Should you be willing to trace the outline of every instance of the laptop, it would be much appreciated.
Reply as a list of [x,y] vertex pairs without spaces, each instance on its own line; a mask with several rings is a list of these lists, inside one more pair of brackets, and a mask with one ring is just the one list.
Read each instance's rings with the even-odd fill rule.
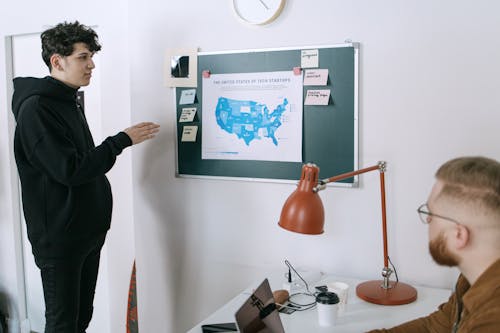
[[212,324],[202,325],[202,329],[203,333],[222,332],[257,333],[285,333],[280,316],[276,307],[272,292],[267,278],[265,279],[241,306],[235,314],[236,325],[233,323]]

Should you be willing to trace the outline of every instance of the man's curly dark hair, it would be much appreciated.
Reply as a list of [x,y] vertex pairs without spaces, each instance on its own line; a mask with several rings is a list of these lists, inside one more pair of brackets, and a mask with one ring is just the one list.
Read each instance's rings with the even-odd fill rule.
[[73,51],[73,47],[75,43],[85,43],[90,52],[96,52],[100,50],[101,46],[98,40],[98,36],[94,30],[89,27],[79,23],[77,20],[73,23],[67,23],[69,22],[60,23],[54,27],[45,31],[41,34],[42,50],[42,57],[49,70],[52,70],[50,62],[50,57],[54,54],[59,54],[63,56],[67,56],[71,55]]

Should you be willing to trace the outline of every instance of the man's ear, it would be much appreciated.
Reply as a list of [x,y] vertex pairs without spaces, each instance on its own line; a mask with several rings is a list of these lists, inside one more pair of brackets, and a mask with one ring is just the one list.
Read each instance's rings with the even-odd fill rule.
[[470,237],[470,233],[469,229],[465,226],[460,224],[455,225],[454,234],[454,239],[455,245],[457,249],[463,249],[469,242]]
[[64,69],[62,63],[62,57],[58,54],[52,54],[50,58],[50,61],[52,69],[55,70],[61,71]]

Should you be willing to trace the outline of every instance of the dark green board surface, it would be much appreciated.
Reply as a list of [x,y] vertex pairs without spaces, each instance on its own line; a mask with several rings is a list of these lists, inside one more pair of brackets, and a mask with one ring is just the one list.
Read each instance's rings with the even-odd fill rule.
[[[178,105],[182,90],[191,88],[176,88],[177,132],[177,176],[207,176],[211,177],[248,178],[256,180],[299,180],[302,163],[312,162],[320,166],[320,178],[326,178],[342,173],[351,171],[357,168],[357,87],[358,48],[353,44],[345,44],[337,46],[305,47],[293,49],[280,49],[225,53],[198,53],[198,83],[195,104]],[[286,162],[239,160],[210,160],[201,158],[203,124],[202,119],[203,112],[214,112],[202,109],[202,71],[208,70],[213,74],[285,71],[301,66],[301,50],[319,49],[319,68],[329,68],[329,76],[327,86],[304,86],[304,100],[308,89],[331,89],[329,106],[314,106],[304,105],[303,114],[303,162]],[[181,142],[183,126],[198,125],[197,142]],[[182,109],[188,107],[197,107],[197,113],[193,122],[187,123],[178,122]],[[343,182],[352,183],[353,177]]]

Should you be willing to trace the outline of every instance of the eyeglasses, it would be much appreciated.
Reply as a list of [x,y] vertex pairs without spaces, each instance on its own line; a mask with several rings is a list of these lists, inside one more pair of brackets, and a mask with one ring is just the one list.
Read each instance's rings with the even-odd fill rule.
[[429,224],[431,222],[431,218],[434,217],[443,219],[457,224],[461,224],[459,222],[451,218],[432,213],[429,210],[428,204],[424,202],[417,210],[418,213],[421,221],[425,224]]

